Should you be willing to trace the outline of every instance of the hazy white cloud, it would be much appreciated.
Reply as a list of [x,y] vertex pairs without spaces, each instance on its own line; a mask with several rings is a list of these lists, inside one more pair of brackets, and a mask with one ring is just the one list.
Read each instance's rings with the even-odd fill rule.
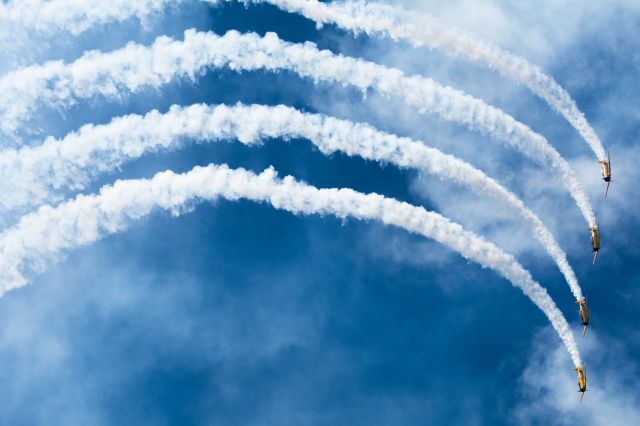
[[[520,381],[519,394],[520,400],[512,412],[513,419],[519,424],[534,424],[573,425],[578,418],[581,425],[628,425],[640,422],[639,402],[635,388],[636,384],[629,383],[632,377],[637,377],[637,364],[626,355],[624,344],[604,336],[600,336],[597,331],[590,331],[589,339],[583,339],[582,345],[585,355],[590,361],[587,365],[587,391],[581,404],[577,390],[577,376],[565,359],[563,348],[556,346],[554,350],[549,350],[548,330],[538,335],[534,342],[532,353]],[[617,356],[605,355],[603,354],[617,352]]]

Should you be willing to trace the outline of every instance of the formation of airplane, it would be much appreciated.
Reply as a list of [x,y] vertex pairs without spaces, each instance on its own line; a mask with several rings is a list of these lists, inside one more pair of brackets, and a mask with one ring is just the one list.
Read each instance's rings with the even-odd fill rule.
[[[588,228],[591,235],[591,242],[593,254],[593,264],[595,264],[600,247],[600,232],[599,225],[596,223]],[[611,181],[611,167],[610,152],[607,150],[607,160],[599,160],[598,162],[602,169],[602,178],[606,183],[605,194],[605,198],[607,197],[609,188]],[[583,327],[583,336],[585,335],[589,324],[589,314],[585,297],[576,301],[579,307],[579,313]],[[578,385],[580,394],[580,402],[581,402],[586,391],[586,367],[579,366],[573,370],[578,373]]]

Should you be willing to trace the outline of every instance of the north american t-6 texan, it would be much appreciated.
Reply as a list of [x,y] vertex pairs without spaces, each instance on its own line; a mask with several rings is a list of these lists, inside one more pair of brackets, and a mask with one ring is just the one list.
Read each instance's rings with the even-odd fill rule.
[[593,226],[591,226],[587,229],[591,232],[591,239],[592,251],[594,252],[593,261],[594,265],[599,251],[600,249],[600,240],[599,225],[597,224]]
[[577,300],[576,302],[579,306],[579,312],[583,326],[583,331],[582,335],[584,336],[587,330],[587,327],[589,323],[589,314],[586,303],[586,298],[582,298],[584,299]]
[[586,366],[582,366],[584,367],[580,367],[574,368],[574,371],[576,371],[578,375],[578,379],[579,391],[577,392],[581,392],[580,398],[580,402],[581,402],[587,389],[586,388]]
[[606,182],[605,197],[607,196],[609,187],[611,180],[611,168],[610,153],[611,152],[607,151],[607,161],[603,160],[599,160],[598,163],[601,165],[602,169],[602,177],[605,182]]

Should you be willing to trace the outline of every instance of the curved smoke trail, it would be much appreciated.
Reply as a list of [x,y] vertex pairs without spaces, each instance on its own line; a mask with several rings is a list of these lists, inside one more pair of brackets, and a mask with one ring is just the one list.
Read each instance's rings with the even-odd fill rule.
[[[272,4],[283,10],[300,14],[320,25],[329,23],[351,31],[385,35],[394,40],[407,40],[415,46],[422,46],[438,49],[451,54],[458,55],[486,63],[490,68],[498,70],[502,74],[519,82],[527,87],[561,115],[576,129],[593,151],[599,160],[605,160],[605,150],[599,138],[567,91],[539,67],[516,55],[510,53],[496,46],[453,28],[443,26],[433,17],[382,3],[361,1],[335,1],[324,3],[317,0],[245,0],[245,2],[259,3],[264,2]],[[214,4],[221,0],[207,0]]]
[[159,86],[180,77],[192,79],[212,68],[227,67],[237,71],[258,70],[287,70],[317,81],[337,82],[354,86],[363,91],[374,90],[386,97],[398,97],[421,112],[431,112],[448,121],[459,122],[471,128],[490,135],[514,147],[525,155],[553,169],[562,179],[590,226],[596,223],[595,216],[587,196],[570,166],[542,135],[536,133],[504,112],[458,90],[441,85],[433,80],[416,76],[407,77],[399,70],[317,49],[313,43],[295,44],[283,41],[273,33],[267,33],[263,38],[253,33],[246,34],[230,31],[223,36],[188,29],[182,42],[164,36],[160,37],[149,47],[133,44],[109,53],[89,52],[68,65],[58,60],[14,71],[0,79],[0,113],[4,117],[0,129],[6,132],[15,132],[21,122],[29,118],[39,103],[54,106],[69,106],[79,98],[86,99],[99,95],[118,98],[124,90],[135,91],[145,88]]
[[0,152],[0,205],[8,209],[23,206],[33,206],[61,199],[64,189],[79,190],[100,173],[114,170],[127,161],[163,149],[177,149],[182,147],[186,139],[210,142],[237,138],[244,144],[255,144],[269,138],[307,138],[327,155],[339,150],[349,155],[357,155],[367,159],[392,163],[398,166],[418,169],[467,186],[481,196],[489,196],[510,207],[531,226],[533,233],[554,260],[563,274],[577,300],[582,300],[582,291],[564,252],[540,219],[514,194],[500,184],[466,162],[416,141],[384,133],[364,124],[358,124],[318,114],[308,114],[283,105],[272,107],[258,105],[212,106],[198,104],[185,108],[174,106],[165,114],[153,111],[144,116],[130,115],[114,119],[107,125],[87,125],[59,140],[48,138],[42,145]]
[[81,195],[56,207],[43,206],[36,212],[23,217],[17,225],[0,235],[0,293],[25,285],[24,271],[31,269],[37,271],[43,269],[45,264],[59,257],[64,251],[92,243],[107,235],[125,230],[131,220],[139,219],[159,208],[178,212],[200,201],[222,198],[230,200],[244,199],[270,203],[275,208],[298,214],[328,214],[343,218],[351,217],[363,220],[376,220],[434,239],[464,256],[496,271],[522,290],[545,314],[563,341],[575,366],[582,365],[574,338],[564,317],[548,294],[514,258],[496,246],[438,214],[415,206],[376,194],[363,194],[350,189],[319,189],[297,181],[290,176],[280,180],[273,169],[268,169],[259,175],[245,170],[211,165],[207,167],[197,167],[185,174],[176,174],[170,171],[159,173],[151,179],[120,181],[111,186],[103,187],[98,195]]
[[123,21],[134,17],[143,21],[151,15],[160,12],[166,7],[185,2],[185,0],[53,0],[46,1],[38,0],[9,0],[9,3],[0,3],[0,24],[5,28],[16,26],[43,33],[51,33],[62,30],[77,36],[95,25],[105,24],[110,22]]

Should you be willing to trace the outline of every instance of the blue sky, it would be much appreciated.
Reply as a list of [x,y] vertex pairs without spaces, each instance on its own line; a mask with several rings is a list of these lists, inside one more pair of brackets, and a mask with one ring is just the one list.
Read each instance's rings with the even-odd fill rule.
[[[382,130],[419,139],[474,164],[512,189],[545,221],[567,253],[588,298],[593,323],[586,337],[580,338],[578,310],[561,274],[519,220],[486,200],[434,177],[337,154],[326,157],[306,141],[272,141],[256,148],[233,143],[190,146],[180,151],[149,155],[97,180],[84,192],[92,193],[115,179],[149,177],[161,170],[189,171],[194,165],[227,164],[260,172],[269,166],[319,187],[345,187],[382,194],[438,211],[512,252],[548,290],[573,327],[589,369],[589,390],[580,406],[571,360],[542,313],[509,282],[431,241],[376,223],[314,216],[297,217],[262,204],[222,201],[203,205],[177,218],[161,211],[135,224],[128,231],[71,252],[25,286],[0,298],[0,424],[15,425],[276,425],[575,424],[633,424],[640,419],[638,403],[640,356],[638,269],[638,157],[640,64],[639,9],[631,3],[613,0],[586,6],[542,1],[515,6],[497,1],[480,6],[475,2],[402,2],[491,41],[540,65],[568,90],[612,153],[614,181],[605,203],[598,167],[589,148],[563,119],[529,91],[476,63],[400,43],[353,35],[330,26],[318,30],[312,22],[270,7],[229,4],[215,8],[189,1],[142,25],[136,20],[97,26],[77,37],[21,35],[32,49],[8,58],[3,69],[50,59],[72,60],[88,49],[113,50],[132,40],[149,45],[161,33],[180,38],[185,29],[273,32],[292,42],[312,41],[322,48],[400,68],[408,74],[423,74],[498,106],[546,137],[571,162],[593,201],[602,227],[603,247],[596,266],[592,266],[588,235],[579,211],[556,177],[490,138],[416,112],[401,103],[327,83],[315,84],[289,73],[213,71],[193,82],[181,81],[114,100],[96,98],[63,111],[41,109],[21,136],[32,144],[48,135],[61,136],[87,123],[104,123],[116,116],[201,102],[281,104],[371,124]],[[16,219],[5,215],[4,224]]]

